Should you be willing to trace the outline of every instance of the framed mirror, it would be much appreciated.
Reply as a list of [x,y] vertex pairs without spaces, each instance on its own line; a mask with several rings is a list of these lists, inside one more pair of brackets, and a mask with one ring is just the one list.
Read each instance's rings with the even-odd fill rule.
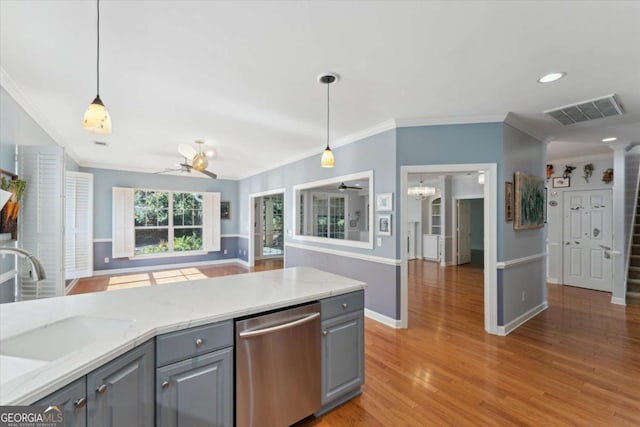
[[294,239],[301,240],[372,249],[373,245],[373,212],[371,208],[371,203],[373,199],[373,171],[367,171],[293,186],[294,196],[294,212],[293,219]]

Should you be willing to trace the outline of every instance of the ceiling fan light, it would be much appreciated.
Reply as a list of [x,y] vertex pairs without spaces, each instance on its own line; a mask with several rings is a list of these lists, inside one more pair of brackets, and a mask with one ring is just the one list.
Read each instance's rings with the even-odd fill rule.
[[90,104],[85,112],[83,120],[83,128],[94,133],[106,135],[111,134],[112,130],[111,122],[109,114],[106,109],[99,96],[96,97],[91,104]]
[[207,156],[203,153],[199,153],[194,156],[194,157],[192,161],[192,166],[195,170],[200,172],[206,169],[208,165],[208,161]]
[[328,146],[323,153],[321,160],[321,167],[326,168],[333,168],[335,164],[335,160],[332,151]]

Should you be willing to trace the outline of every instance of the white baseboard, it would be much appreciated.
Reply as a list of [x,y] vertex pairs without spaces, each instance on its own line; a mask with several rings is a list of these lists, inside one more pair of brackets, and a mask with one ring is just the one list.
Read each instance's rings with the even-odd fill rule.
[[247,262],[237,258],[230,258],[232,259],[215,260],[196,262],[154,265],[128,268],[98,270],[94,270],[93,276],[100,276],[118,274],[142,272],[156,270],[162,270],[178,268],[194,267],[211,265],[228,264],[241,264],[248,267],[248,263]]
[[365,316],[371,319],[383,324],[392,328],[399,329],[401,326],[401,321],[399,320],[393,319],[389,317],[376,312],[365,308],[364,312]]
[[497,335],[501,336],[505,336],[507,335],[529,320],[548,308],[548,302],[546,301],[531,309],[525,313],[510,322],[504,326],[498,326],[498,331]]
[[560,285],[562,285],[562,281],[559,279],[551,278],[547,278],[546,282],[549,284]]
[[619,305],[626,306],[626,299],[624,298],[612,297],[611,299],[611,303],[614,304]]
[[69,295],[67,294],[78,284],[79,280],[80,279],[76,278],[72,280],[72,282],[67,286],[65,286],[65,292],[64,290],[65,295]]

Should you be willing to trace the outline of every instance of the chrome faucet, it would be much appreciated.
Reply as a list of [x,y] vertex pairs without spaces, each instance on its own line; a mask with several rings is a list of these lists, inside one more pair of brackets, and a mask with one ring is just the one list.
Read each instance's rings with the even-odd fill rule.
[[41,263],[34,255],[27,251],[23,249],[12,247],[0,247],[0,254],[5,254],[9,253],[27,259],[30,263],[32,267],[32,278],[36,281],[46,279],[46,274],[44,269]]

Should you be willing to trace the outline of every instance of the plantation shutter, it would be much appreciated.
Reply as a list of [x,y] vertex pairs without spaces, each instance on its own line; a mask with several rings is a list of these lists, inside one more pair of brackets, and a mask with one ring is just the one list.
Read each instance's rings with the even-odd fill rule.
[[64,244],[63,235],[64,213],[64,150],[58,146],[18,146],[18,171],[21,179],[26,181],[26,188],[21,201],[18,236],[19,246],[34,254],[41,262],[46,274],[46,279],[38,281],[31,280],[29,263],[23,260],[18,263],[19,271],[18,300],[24,300],[60,296],[64,295]]
[[134,190],[130,188],[112,187],[112,258],[133,257],[135,248],[134,221]]
[[65,179],[65,279],[71,279],[92,276],[93,272],[93,175],[89,173],[71,172],[66,172]]
[[220,193],[208,193],[203,194],[203,246],[205,251],[220,251]]

